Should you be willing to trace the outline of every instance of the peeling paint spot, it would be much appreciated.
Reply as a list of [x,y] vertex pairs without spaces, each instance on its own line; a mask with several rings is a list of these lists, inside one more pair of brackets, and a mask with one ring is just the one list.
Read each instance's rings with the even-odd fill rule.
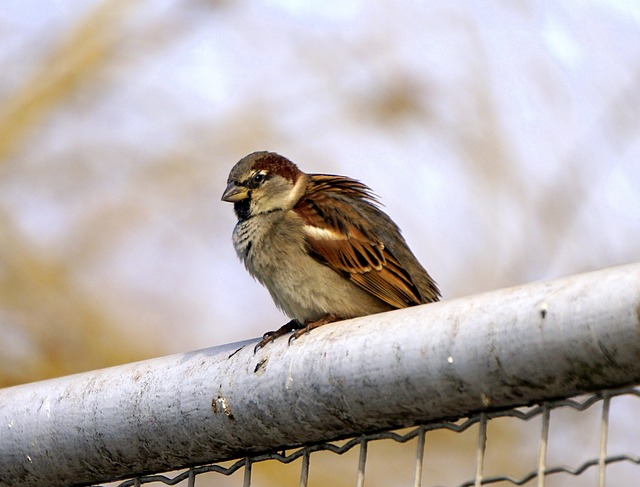
[[33,462],[32,458],[28,455],[26,455],[26,459],[31,463],[33,463]]
[[289,365],[286,384],[285,386],[288,391],[292,386],[294,381],[294,379],[293,381],[292,367],[293,366],[291,362]]
[[490,407],[492,403],[492,401],[490,397],[483,393],[481,395],[481,400],[484,407]]
[[223,396],[219,396],[212,401],[212,407],[215,414],[221,411],[231,420],[236,420],[228,404],[227,399]]
[[51,398],[47,397],[44,402],[42,406],[48,419],[51,415],[50,399]]
[[542,319],[545,319],[547,314],[548,308],[548,306],[546,302],[543,302],[540,306],[540,315]]
[[254,372],[260,375],[262,375],[266,369],[266,364],[268,361],[268,356],[263,358],[255,365]]
[[447,358],[447,362],[450,364],[453,364],[454,360],[452,356],[450,356]]
[[241,351],[244,347],[245,346],[241,347],[236,350],[231,354],[228,357],[228,359],[232,358],[234,355]]

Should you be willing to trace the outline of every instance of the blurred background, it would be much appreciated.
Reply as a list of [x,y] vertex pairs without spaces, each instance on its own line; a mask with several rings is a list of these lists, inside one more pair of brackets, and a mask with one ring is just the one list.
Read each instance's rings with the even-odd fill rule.
[[250,278],[235,255],[230,239],[235,220],[231,205],[219,201],[230,169],[243,156],[256,150],[274,150],[290,158],[305,171],[343,174],[365,181],[378,194],[420,260],[439,283],[445,299],[640,260],[640,4],[623,0],[489,2],[395,2],[270,0],[245,2],[192,0],[4,0],[0,12],[0,387],[255,337],[286,322],[264,289]]

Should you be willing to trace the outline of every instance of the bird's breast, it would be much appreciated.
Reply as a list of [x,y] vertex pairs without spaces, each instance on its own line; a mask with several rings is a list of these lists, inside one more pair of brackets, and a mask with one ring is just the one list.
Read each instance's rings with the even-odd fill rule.
[[298,232],[293,231],[281,211],[275,213],[263,214],[238,222],[233,233],[233,241],[237,254],[252,275],[262,281],[266,278],[266,274],[273,273],[283,264],[283,260],[293,251],[292,246],[301,248],[303,242],[295,237]]

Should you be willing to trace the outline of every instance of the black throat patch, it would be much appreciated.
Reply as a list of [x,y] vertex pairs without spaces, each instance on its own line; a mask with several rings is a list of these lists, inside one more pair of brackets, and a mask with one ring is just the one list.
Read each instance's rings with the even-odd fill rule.
[[234,203],[234,211],[239,221],[243,221],[250,218],[250,205],[251,201],[250,197]]

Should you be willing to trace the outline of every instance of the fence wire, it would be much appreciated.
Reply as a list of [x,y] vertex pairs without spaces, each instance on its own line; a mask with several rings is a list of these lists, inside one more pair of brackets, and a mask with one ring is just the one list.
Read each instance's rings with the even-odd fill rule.
[[[617,487],[639,485],[640,471],[640,386],[620,389],[601,391],[588,396],[545,402],[537,406],[480,412],[463,420],[436,422],[419,425],[409,429],[377,432],[345,440],[304,446],[294,450],[276,452],[206,465],[194,466],[184,471],[171,474],[156,474],[132,478],[109,486],[126,487],[148,484],[198,486],[241,485],[245,487],[263,485],[297,485],[274,480],[274,473],[269,479],[254,480],[254,466],[271,462],[288,465],[300,459],[298,486],[305,487],[316,485],[354,485],[358,487],[386,485],[420,487],[445,486],[474,487],[487,485],[498,486],[530,486],[545,487],[589,485]],[[443,437],[442,432],[475,436],[475,450],[472,456],[473,473],[464,481],[455,481],[458,462],[442,455],[460,455],[464,449],[453,446]],[[370,444],[394,442],[400,444],[416,443],[411,450],[403,449],[403,455],[414,459],[402,462],[406,466],[406,483],[400,482],[391,465],[395,457],[387,452],[373,460],[369,456]],[[345,479],[344,470],[327,467],[325,457],[318,472],[323,472],[317,480],[310,473],[311,466],[322,452],[343,455],[357,451],[349,460],[354,463],[352,480]],[[514,427],[506,428],[498,422],[506,419],[528,424],[524,434]],[[596,452],[588,457],[584,431],[595,443]],[[517,453],[533,447],[535,451],[524,464]],[[557,461],[562,457],[569,458],[578,455],[582,458],[572,466]],[[222,483],[221,477],[229,477],[240,470],[244,473],[232,483]],[[613,464],[627,465],[632,468],[607,474]],[[621,423],[613,437],[610,425],[615,418]],[[335,478],[327,484],[327,468]],[[373,461],[377,464],[374,474],[365,475],[374,468]],[[204,474],[219,474],[216,479]],[[430,454],[438,457],[429,462]],[[501,450],[495,455],[491,448]],[[525,473],[509,473],[518,470]]]
[[531,487],[637,487],[640,483],[640,313],[640,263],[355,319],[348,325],[322,327],[290,346],[279,340],[255,354],[252,340],[153,359],[0,390],[0,487],[75,487],[111,482],[110,487],[140,486],[151,484],[208,487],[341,486],[508,487],[516,485]]

